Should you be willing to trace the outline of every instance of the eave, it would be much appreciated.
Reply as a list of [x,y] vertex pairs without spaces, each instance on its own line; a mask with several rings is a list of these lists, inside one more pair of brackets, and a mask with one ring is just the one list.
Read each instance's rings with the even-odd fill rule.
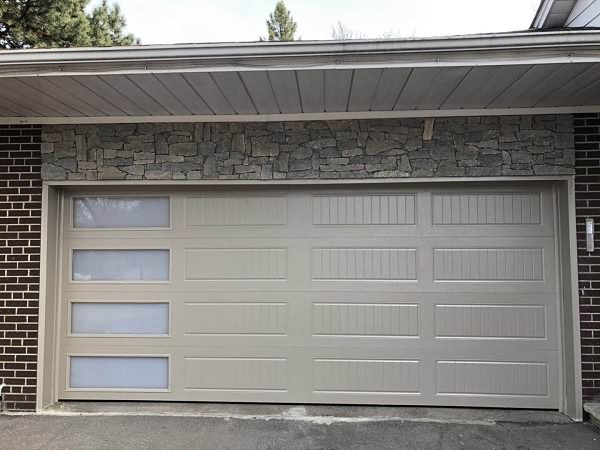
[[0,123],[78,123],[184,121],[257,121],[397,117],[438,117],[443,116],[568,113],[600,110],[600,31],[562,31],[558,32],[528,32],[405,40],[329,41],[304,41],[289,43],[240,43],[10,51],[0,52]]

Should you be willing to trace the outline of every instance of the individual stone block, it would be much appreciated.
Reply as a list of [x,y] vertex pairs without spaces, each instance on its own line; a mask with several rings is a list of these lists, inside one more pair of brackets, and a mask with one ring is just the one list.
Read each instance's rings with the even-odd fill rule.
[[234,166],[234,172],[238,174],[250,173],[251,172],[259,173],[260,171],[260,166],[256,165],[236,165],[238,166]]
[[280,172],[286,172],[288,171],[289,163],[289,157],[290,157],[289,153],[280,153],[275,161],[275,170],[279,171]]
[[204,176],[207,177],[214,177],[217,173],[216,160],[214,156],[209,156],[204,163],[203,172]]
[[[137,152],[132,156],[134,156],[133,160],[135,165],[136,164],[147,164],[154,163],[155,161],[155,156],[153,153],[141,152]],[[105,154],[105,158],[106,160],[106,156]]]
[[47,180],[65,180],[67,171],[63,168],[47,163],[42,165],[41,171],[41,175],[42,179]]
[[234,134],[232,137],[231,151],[234,152],[245,153],[246,148],[245,141],[245,137],[243,134],[239,133],[240,134]]
[[280,150],[279,148],[279,144],[272,142],[262,141],[264,140],[256,141],[252,140],[252,156],[256,157],[267,156],[277,156]]
[[394,149],[398,147],[398,144],[392,141],[386,140],[371,139],[367,139],[366,146],[366,155],[375,155],[383,152],[387,152]]
[[149,180],[167,180],[172,178],[172,174],[170,170],[146,170],[145,174],[145,178]]
[[121,167],[119,168],[127,173],[127,174],[139,176],[144,175],[145,169],[146,168],[142,165],[130,165],[132,166],[127,166]]
[[196,143],[188,142],[181,143],[169,144],[169,153],[174,155],[189,156],[194,156],[198,154],[198,148]]
[[290,160],[289,163],[289,170],[290,172],[295,171],[300,171],[305,170],[312,169],[312,161],[309,159],[303,159],[301,160]]
[[125,179],[126,173],[115,167],[103,167],[98,170],[98,180],[118,180]]

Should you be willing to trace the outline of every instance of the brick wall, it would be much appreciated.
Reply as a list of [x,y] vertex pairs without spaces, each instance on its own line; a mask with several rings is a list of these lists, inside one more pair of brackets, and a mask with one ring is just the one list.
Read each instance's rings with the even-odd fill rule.
[[[585,217],[593,217],[596,224],[596,233],[600,232],[600,113],[576,115],[574,121],[576,160],[576,186],[577,230],[579,277],[580,307],[582,350],[583,392],[584,400],[600,399],[600,249],[590,254],[586,251],[585,234]],[[600,239],[597,234],[595,245],[600,248]]]
[[6,410],[35,410],[38,311],[39,281],[41,197],[40,158],[41,127],[28,125],[0,125],[0,381],[9,385],[4,391],[4,405]]

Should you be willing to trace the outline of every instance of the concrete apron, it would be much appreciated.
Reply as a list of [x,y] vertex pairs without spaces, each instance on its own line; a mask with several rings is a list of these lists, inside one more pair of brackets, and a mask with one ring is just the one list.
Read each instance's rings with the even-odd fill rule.
[[363,423],[384,422],[433,423],[493,426],[499,423],[532,424],[568,424],[573,422],[569,417],[555,411],[506,409],[409,407],[364,406],[262,404],[202,403],[122,402],[69,401],[57,403],[39,413],[9,412],[3,414],[10,415],[24,415],[33,414],[51,416],[146,416],[210,418],[269,421],[274,420],[302,422],[326,425],[337,423]]

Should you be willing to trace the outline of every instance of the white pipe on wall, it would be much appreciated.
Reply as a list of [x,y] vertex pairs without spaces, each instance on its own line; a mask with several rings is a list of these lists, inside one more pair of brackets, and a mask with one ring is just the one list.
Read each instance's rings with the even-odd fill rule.
[[1,383],[0,386],[0,411],[4,410],[3,409],[3,399],[2,390],[8,386],[4,383]]

